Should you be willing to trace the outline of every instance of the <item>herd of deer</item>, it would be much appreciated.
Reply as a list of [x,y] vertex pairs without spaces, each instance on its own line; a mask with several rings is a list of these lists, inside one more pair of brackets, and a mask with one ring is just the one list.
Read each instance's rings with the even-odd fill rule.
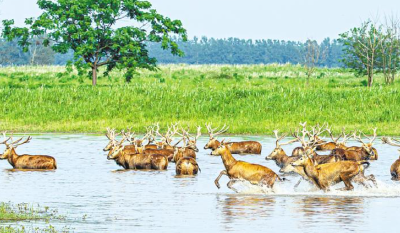
[[[343,129],[338,138],[334,137],[330,128],[318,125],[307,128],[306,123],[302,123],[300,128],[291,133],[294,139],[285,142],[281,142],[288,134],[280,135],[276,129],[274,133],[276,138],[276,147],[265,159],[272,160],[280,167],[280,172],[284,174],[298,174],[301,178],[295,187],[299,186],[300,180],[306,180],[321,190],[329,191],[331,186],[337,183],[343,182],[345,186],[342,190],[350,190],[354,189],[352,182],[358,183],[366,187],[371,187],[368,181],[377,186],[374,175],[365,176],[364,172],[370,165],[370,160],[378,160],[378,151],[372,146],[377,136],[376,129],[372,138],[363,134],[370,142],[363,142],[360,131],[347,134]],[[160,133],[160,126],[157,124],[147,127],[147,132],[143,138],[136,138],[130,129],[118,133],[113,129],[107,129],[106,135],[109,141],[108,145],[103,150],[108,152],[107,159],[112,160],[125,169],[142,170],[140,169],[166,170],[170,162],[176,163],[176,175],[197,175],[200,169],[196,159],[197,141],[201,134],[201,127],[196,128],[198,133],[194,136],[176,124],[170,126],[165,134]],[[216,136],[226,132],[229,128],[224,126],[219,130],[211,128],[211,124],[206,124],[209,136],[209,140],[203,149],[211,149],[211,155],[221,156],[225,168],[219,175],[215,181],[215,185],[220,189],[219,180],[224,175],[228,176],[230,180],[227,185],[231,189],[236,191],[233,186],[234,182],[246,180],[252,184],[273,188],[275,182],[286,180],[265,166],[237,160],[231,154],[261,154],[262,146],[259,142],[253,141],[236,142],[218,141]],[[0,143],[6,146],[5,152],[0,156],[1,160],[7,160],[15,169],[52,170],[57,169],[56,161],[52,156],[38,155],[18,155],[15,150],[20,145],[30,142],[30,136],[23,141],[23,137],[14,141],[12,134],[9,138],[3,133],[4,141]],[[400,181],[400,158],[393,163],[390,169],[392,180]],[[299,141],[301,146],[295,148],[290,156],[285,153],[282,146],[291,144]],[[400,147],[400,140],[382,136],[382,143]],[[361,143],[360,147],[352,146],[347,148],[346,143],[351,138]],[[329,134],[333,141],[325,141],[320,137],[325,132]],[[330,151],[329,155],[319,155],[316,151]],[[176,136],[179,136],[179,140],[173,144]],[[121,136],[123,138],[117,141],[117,136]]]

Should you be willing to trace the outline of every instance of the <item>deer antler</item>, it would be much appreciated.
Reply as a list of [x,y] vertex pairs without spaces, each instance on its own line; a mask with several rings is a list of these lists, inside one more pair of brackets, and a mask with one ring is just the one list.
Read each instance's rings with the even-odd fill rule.
[[211,123],[207,125],[206,126],[206,127],[208,131],[210,138],[211,139],[218,135],[219,135],[226,132],[229,128],[225,123],[224,125],[220,130],[215,133],[213,132],[218,129],[217,128],[213,129],[211,127]]
[[368,139],[370,144],[372,144],[375,140],[377,136],[377,128],[374,128],[373,130],[373,134],[374,134],[372,139],[366,135],[361,131],[359,131],[359,136],[356,136],[355,132],[353,135],[354,135],[356,140],[364,144],[365,144],[361,139],[361,134],[362,134]]
[[[280,137],[278,134],[279,131],[278,130],[274,130],[273,132],[277,140],[276,141],[276,147],[280,147],[280,146],[288,144],[289,143],[279,143],[281,140],[287,136],[287,134],[282,134]],[[296,140],[297,142],[297,139]]]
[[386,144],[394,146],[400,147],[400,143],[396,143],[392,141],[400,142],[399,141],[399,140],[391,138],[392,137],[382,137],[382,139],[381,139],[384,144]]
[[131,129],[133,128],[129,128],[128,127],[127,132],[121,131],[122,134],[131,145],[134,142],[135,136],[134,137],[135,133],[130,131],[132,130]]
[[329,134],[331,138],[334,143],[337,143],[339,139],[344,135],[342,134],[340,134],[339,137],[338,137],[335,139],[330,128],[326,128],[326,130]]
[[4,131],[3,134],[5,140],[2,142],[0,144],[6,144],[4,145],[8,146],[10,145],[6,142],[8,141],[12,138],[10,137],[7,138],[6,135],[6,131]]
[[[22,142],[21,142],[20,141],[24,138],[22,137],[19,139],[10,143],[14,148],[15,148],[23,144],[29,143],[32,138],[31,136],[28,136],[26,140]],[[21,143],[17,143],[19,142],[20,142]]]
[[363,140],[362,142],[361,134],[361,132],[360,130],[359,135],[356,134],[356,130],[353,134],[353,138],[357,141],[363,144],[365,144]]
[[197,134],[195,138],[195,141],[197,141],[199,137],[200,137],[202,133],[201,132],[201,126],[198,126],[197,129]]

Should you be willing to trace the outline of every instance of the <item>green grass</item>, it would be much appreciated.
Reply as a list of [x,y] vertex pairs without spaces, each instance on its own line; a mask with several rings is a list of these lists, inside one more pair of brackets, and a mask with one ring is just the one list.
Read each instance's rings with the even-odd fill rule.
[[226,124],[230,126],[229,134],[271,134],[273,129],[285,131],[297,126],[300,121],[306,121],[310,124],[328,122],[337,130],[343,127],[347,129],[360,129],[368,133],[372,132],[371,127],[377,127],[380,135],[400,135],[400,88],[400,82],[396,81],[395,85],[385,85],[382,77],[376,76],[374,87],[366,88],[365,78],[356,78],[348,70],[319,68],[314,76],[307,81],[303,67],[290,65],[271,65],[233,66],[210,65],[205,66],[169,65],[161,66],[158,72],[140,71],[130,84],[125,83],[121,72],[114,72],[108,77],[100,78],[98,87],[92,87],[88,78],[80,77],[76,74],[63,74],[64,67],[18,67],[0,68],[0,108],[3,114],[0,124],[1,129],[22,132],[103,132],[106,127],[124,128],[130,126],[137,132],[143,132],[145,126],[158,121],[163,127],[172,122],[179,122],[183,125],[195,126],[210,122],[216,125]]
[[[57,211],[51,210],[47,207],[42,208],[38,206],[34,206],[26,204],[13,205],[9,203],[0,202],[0,223],[12,223],[15,225],[5,226],[0,226],[0,233],[23,233],[27,232],[42,233],[56,233],[60,231],[56,230],[52,225],[49,225],[44,228],[34,227],[26,227],[23,225],[16,225],[16,223],[23,222],[39,221],[43,221],[47,223],[51,220],[62,220],[65,218],[57,214]],[[69,228],[62,228],[61,232],[69,232]]]

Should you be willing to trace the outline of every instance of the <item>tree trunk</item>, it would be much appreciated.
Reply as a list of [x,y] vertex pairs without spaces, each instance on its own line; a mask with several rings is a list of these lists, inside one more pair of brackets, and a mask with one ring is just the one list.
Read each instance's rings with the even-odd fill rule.
[[97,68],[98,67],[94,66],[92,68],[92,85],[95,86],[97,85]]
[[368,75],[368,87],[372,87],[373,79],[373,74],[371,71]]

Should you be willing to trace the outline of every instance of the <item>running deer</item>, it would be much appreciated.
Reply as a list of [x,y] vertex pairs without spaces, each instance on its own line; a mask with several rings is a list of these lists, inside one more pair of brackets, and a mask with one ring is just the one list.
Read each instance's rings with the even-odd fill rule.
[[[26,143],[29,143],[32,138],[30,136],[24,141],[22,141],[23,137],[13,142],[12,137],[11,137],[1,143],[6,145],[6,149],[4,153],[0,157],[3,160],[7,159],[11,166],[15,169],[28,169],[49,170],[53,170],[57,169],[56,161],[54,157],[43,155],[19,155],[14,151],[17,147]],[[6,139],[5,132],[3,134]],[[6,143],[11,140],[11,143]]]
[[[390,173],[392,177],[391,179],[395,181],[400,181],[400,157],[391,165],[390,172]],[[387,144],[393,146],[400,147],[400,140],[388,137],[383,137],[382,140],[384,144]],[[399,151],[400,153],[400,150]]]
[[256,164],[252,164],[247,162],[241,161],[237,161],[232,155],[227,145],[223,140],[218,148],[217,148],[211,153],[214,155],[220,155],[226,170],[221,171],[219,175],[215,181],[215,185],[220,189],[219,181],[222,175],[227,175],[230,180],[227,185],[231,190],[238,192],[233,188],[233,184],[237,181],[241,181],[245,180],[249,182],[254,185],[264,185],[272,189],[276,180],[284,181],[277,174],[270,169],[264,166]]
[[[261,154],[262,148],[262,147],[261,143],[254,141],[245,141],[241,142],[231,142],[227,144],[226,145],[232,154]],[[215,132],[214,131],[218,129],[212,129],[211,124],[206,124],[206,127],[208,131],[210,137],[209,142],[205,145],[204,149],[210,149],[213,151],[217,149],[221,144],[215,137],[216,136],[226,132],[227,131],[229,127],[223,126],[219,131]],[[213,154],[215,153],[210,153]]]
[[282,147],[282,146],[291,144],[292,143],[296,142],[299,140],[297,138],[284,143],[279,142],[287,136],[284,133],[283,135],[279,137],[278,134],[278,130],[273,130],[274,134],[277,140],[276,141],[276,146],[274,150],[264,159],[269,160],[274,160],[277,166],[281,168],[285,167],[286,166],[299,158],[295,157],[289,157],[285,152]]
[[176,161],[176,173],[178,176],[181,175],[189,175],[194,176],[192,175],[197,175],[199,171],[201,171],[197,162],[196,159],[189,157],[183,157],[185,158],[181,158],[177,163]]
[[315,149],[315,143],[305,142],[304,136],[298,138],[304,146],[305,144],[306,152],[302,157],[296,161],[292,163],[292,166],[298,166],[303,167],[305,173],[310,180],[313,180],[317,187],[325,191],[329,191],[330,186],[331,186],[342,181],[344,182],[345,186],[344,190],[353,190],[354,188],[350,181],[356,179],[365,186],[367,187],[366,180],[370,180],[376,185],[375,177],[371,175],[367,177],[364,176],[364,170],[369,167],[369,162],[363,161],[341,161],[319,165],[318,166],[314,160],[313,152]]

